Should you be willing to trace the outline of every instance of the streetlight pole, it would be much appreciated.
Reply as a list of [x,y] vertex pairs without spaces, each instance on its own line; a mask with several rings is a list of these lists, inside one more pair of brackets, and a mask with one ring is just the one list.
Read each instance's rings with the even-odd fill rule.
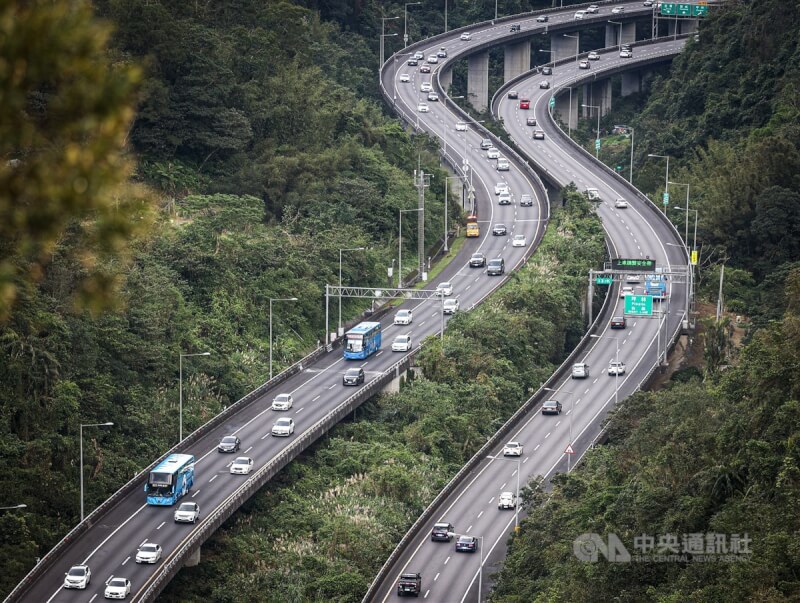
[[[381,17],[382,21],[381,25],[380,46],[379,44],[380,52],[380,61],[378,69],[379,78],[380,80],[380,76],[381,70],[385,61],[384,42],[384,38],[388,35],[384,33],[385,29],[385,20],[394,20],[399,19],[399,15],[394,17]],[[387,34],[390,36],[395,36],[398,34],[394,33],[392,34]]]
[[457,175],[453,176],[445,177],[444,204],[445,202],[444,217],[444,246],[443,248],[445,253],[449,251],[448,244],[448,208],[449,188],[448,181],[452,179],[463,179],[466,177],[463,175]]
[[12,506],[0,507],[0,510],[12,510],[26,508],[27,506],[26,504],[22,503],[17,505]]
[[593,109],[597,109],[597,131],[595,147],[596,151],[596,158],[599,158],[599,148],[597,142],[600,138],[600,119],[601,107],[592,105],[583,104],[580,106]]
[[630,164],[629,179],[629,183],[632,184],[633,169],[634,147],[634,139],[635,129],[631,127],[631,143]]
[[670,157],[666,155],[648,154],[648,157],[661,158],[666,158],[666,165],[665,188],[664,199],[666,200],[662,202],[663,211],[666,215],[666,207],[668,202],[669,194],[669,161]]
[[[685,227],[684,244],[686,248],[687,256],[689,255],[688,236],[689,205],[690,187],[690,183],[681,183],[670,181],[669,184],[684,186],[686,187],[686,198],[685,221]],[[675,207],[676,210],[680,210],[683,208]]]
[[296,296],[291,298],[270,298],[269,301],[269,378],[272,379],[273,375],[273,330],[272,326],[273,322],[273,302],[280,301],[297,301]]
[[[80,450],[80,460],[79,464],[80,478],[80,517],[81,523],[84,519],[84,484],[83,453],[83,427],[100,427],[113,426],[114,422],[105,422],[107,423],[80,424],[79,430]],[[16,508],[20,508],[19,504]],[[20,505],[23,507],[26,505]]]
[[418,212],[423,211],[423,208],[416,208],[412,209],[399,209],[399,230],[398,257],[398,288],[402,288],[402,213],[409,212]]
[[209,356],[211,352],[205,352],[203,353],[183,354],[179,354],[179,442],[183,441],[182,432],[183,425],[182,416],[183,398],[182,375],[182,361],[184,357],[205,356]]
[[355,248],[339,248],[339,274],[338,317],[338,321],[337,336],[341,336],[342,326],[342,295],[341,291],[342,283],[342,256],[343,252],[358,251],[364,250],[366,247],[359,247]]
[[422,2],[413,2],[409,3],[405,3],[404,8],[404,33],[403,37],[404,45],[404,49],[408,45],[407,22],[407,11],[409,6],[418,5],[422,4]]

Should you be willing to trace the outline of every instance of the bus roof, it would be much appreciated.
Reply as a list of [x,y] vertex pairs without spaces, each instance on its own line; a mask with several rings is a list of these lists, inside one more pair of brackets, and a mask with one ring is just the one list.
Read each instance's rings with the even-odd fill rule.
[[195,459],[193,455],[181,454],[171,454],[152,470],[153,472],[166,473],[170,473],[177,469],[182,467],[188,463],[194,462]]
[[363,334],[368,332],[376,328],[380,328],[380,322],[363,322],[350,329],[347,333],[359,334]]

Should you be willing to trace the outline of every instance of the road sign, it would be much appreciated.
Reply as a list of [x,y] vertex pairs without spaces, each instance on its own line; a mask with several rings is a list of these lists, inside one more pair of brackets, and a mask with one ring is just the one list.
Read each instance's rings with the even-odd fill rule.
[[692,16],[702,17],[708,15],[708,5],[697,4],[699,5],[692,5]]
[[677,14],[680,16],[690,16],[692,11],[692,5],[684,3],[677,3]]
[[598,137],[595,141],[595,148],[596,150],[600,150],[601,146],[601,141]]
[[575,454],[575,452],[571,445],[569,443],[564,452],[566,454],[571,455]]
[[667,206],[669,203],[669,194],[668,192],[664,192],[663,195],[663,205]]
[[639,258],[635,259],[619,258],[613,258],[611,262],[613,270],[622,270],[642,272],[643,271],[650,272],[654,272],[656,267],[656,261],[652,259],[643,259]]
[[669,3],[661,2],[661,15],[666,15],[673,16],[677,14],[676,5],[675,3]]
[[549,108],[552,109],[555,107],[555,100],[554,96],[551,96],[549,100]]
[[627,315],[634,315],[651,316],[653,312],[652,311],[653,297],[648,295],[625,295],[624,312]]
[[691,264],[693,265],[697,265],[698,259],[698,254],[697,250],[692,250],[691,255]]
[[611,285],[613,282],[613,277],[609,276],[597,276],[595,282],[596,285]]

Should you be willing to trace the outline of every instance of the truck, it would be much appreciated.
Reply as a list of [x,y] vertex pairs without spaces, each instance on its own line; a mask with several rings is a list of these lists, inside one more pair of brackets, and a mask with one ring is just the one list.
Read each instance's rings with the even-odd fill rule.
[[649,274],[645,276],[645,294],[653,297],[653,301],[660,301],[666,298],[667,294],[666,280],[666,276],[662,274]]
[[478,218],[476,214],[471,214],[467,216],[466,237],[480,237],[480,231],[478,223]]
[[421,591],[421,573],[403,573],[400,577],[397,586],[397,595],[400,596],[411,595],[415,597],[418,597]]

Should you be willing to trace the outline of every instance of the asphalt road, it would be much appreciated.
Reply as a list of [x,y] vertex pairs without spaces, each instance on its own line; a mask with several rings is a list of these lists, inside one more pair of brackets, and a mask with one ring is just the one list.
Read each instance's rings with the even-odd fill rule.
[[[396,578],[403,572],[422,572],[423,580],[422,594],[426,601],[452,602],[476,599],[481,554],[456,553],[453,543],[432,542],[429,535],[434,522],[443,520],[454,525],[454,542],[460,533],[479,537],[484,564],[494,564],[517,520],[515,512],[497,509],[498,494],[515,490],[537,475],[549,478],[568,469],[567,445],[571,444],[575,452],[570,462],[573,466],[598,434],[602,420],[616,402],[635,392],[656,363],[658,342],[676,329],[685,312],[685,285],[669,282],[670,299],[655,305],[661,317],[645,318],[628,317],[627,329],[611,331],[607,324],[581,361],[590,364],[590,376],[586,379],[565,379],[549,397],[563,403],[562,415],[529,414],[507,440],[524,443],[524,453],[520,458],[502,456],[502,444],[463,481],[455,493],[441,506],[441,512],[423,528],[390,571],[373,601],[386,601],[396,596]],[[546,168],[562,185],[573,181],[580,189],[597,188],[603,200],[597,207],[616,257],[656,259],[659,266],[679,271],[686,261],[683,249],[666,244],[680,244],[673,231],[654,215],[654,208],[638,200],[632,189],[621,183],[603,167],[581,153],[556,142],[555,125],[547,118],[548,102],[553,90],[539,89],[541,79],[549,79],[555,88],[587,74],[572,63],[556,68],[552,77],[533,75],[513,85],[521,97],[531,98],[531,110],[519,110],[518,101],[506,98],[499,103],[499,116],[519,147]],[[634,59],[620,59],[617,52],[604,53],[599,61],[593,61],[590,70],[595,73],[626,60],[630,66],[654,53],[673,54],[684,44],[681,40],[634,49]],[[608,364],[617,357],[627,365],[624,376],[608,376]],[[546,140],[532,140],[532,127],[525,125],[527,116],[535,116]],[[616,209],[613,202],[619,197],[629,200],[628,209]],[[616,298],[615,314],[622,314],[623,299]],[[403,97],[404,102],[414,103],[410,95]],[[638,294],[642,286],[634,285]]]

